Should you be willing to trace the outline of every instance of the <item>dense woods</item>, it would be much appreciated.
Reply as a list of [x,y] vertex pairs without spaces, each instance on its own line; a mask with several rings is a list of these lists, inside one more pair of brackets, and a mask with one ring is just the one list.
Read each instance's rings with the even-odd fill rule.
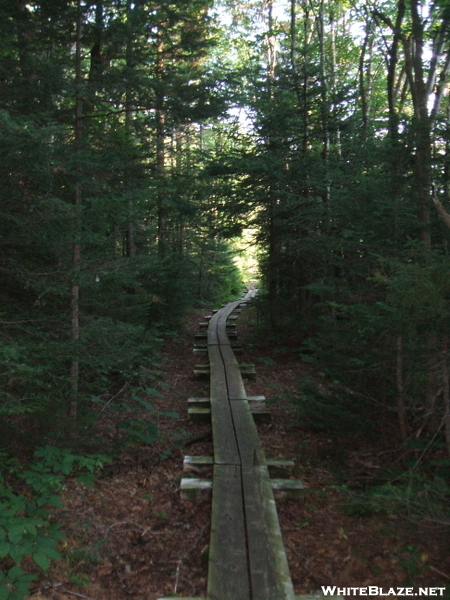
[[[418,449],[412,462],[416,486],[431,478],[446,496],[450,449],[450,254],[450,5],[447,0],[247,0],[199,0],[148,2],[144,0],[3,0],[0,4],[0,232],[0,329],[1,453],[4,477],[11,472],[11,454],[23,460],[46,443],[93,451],[88,442],[92,414],[122,393],[157,393],[161,344],[177,331],[188,307],[222,302],[240,295],[244,275],[236,266],[240,235],[246,230],[259,262],[258,328],[272,344],[289,345],[316,375],[301,385],[293,398],[300,419],[318,430],[340,429],[363,435],[384,423],[394,424],[393,448]],[[58,554],[52,544],[34,560],[42,568]],[[102,460],[71,457],[71,463],[92,471]],[[128,423],[123,426],[148,443],[153,432]],[[433,457],[422,476],[417,463],[428,454]],[[22,573],[17,572],[16,596],[27,584]],[[0,558],[8,554],[0,535]]]
[[444,430],[449,448],[447,361],[448,281],[447,270],[448,210],[448,130],[449,8],[446,3],[397,2],[292,2],[285,9],[284,17],[275,16],[275,6],[270,1],[261,7],[263,23],[259,41],[249,45],[247,50],[252,70],[245,70],[249,93],[247,104],[255,125],[254,150],[236,160],[232,157],[221,165],[241,174],[240,186],[253,198],[255,223],[262,252],[261,266],[267,297],[267,318],[272,331],[289,330],[301,344],[302,357],[320,366],[343,389],[347,386],[397,412],[400,439]]
[[224,112],[224,98],[213,88],[213,67],[206,61],[214,36],[207,12],[210,2],[199,2],[179,7],[167,2],[155,9],[145,3],[56,3],[51,1],[33,4],[3,3],[1,32],[6,45],[1,59],[2,213],[2,363],[3,414],[46,412],[50,401],[53,414],[75,419],[80,401],[136,376],[157,351],[160,331],[179,319],[184,309],[195,301],[217,301],[237,292],[241,284],[228,247],[229,233],[222,231],[212,184],[201,174],[204,167],[202,123]]

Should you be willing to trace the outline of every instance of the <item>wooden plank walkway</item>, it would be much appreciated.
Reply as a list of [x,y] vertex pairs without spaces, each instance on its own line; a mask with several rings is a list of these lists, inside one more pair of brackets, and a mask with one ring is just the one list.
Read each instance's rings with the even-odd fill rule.
[[214,471],[210,550],[207,592],[207,600],[294,600],[294,594],[280,529],[266,460],[250,409],[241,374],[228,337],[226,327],[228,317],[242,302],[250,299],[254,293],[250,291],[241,301],[228,304],[214,315],[209,322],[207,338],[209,359],[211,371],[210,378],[211,413],[214,449]]
[[232,313],[244,302],[251,299],[255,292],[250,290],[241,300],[228,304],[213,315],[209,322],[206,335],[210,372],[210,404],[214,451],[213,470],[211,530],[207,590],[207,600],[296,600],[290,576],[269,474],[268,465],[251,412],[240,370],[227,333],[227,321]]

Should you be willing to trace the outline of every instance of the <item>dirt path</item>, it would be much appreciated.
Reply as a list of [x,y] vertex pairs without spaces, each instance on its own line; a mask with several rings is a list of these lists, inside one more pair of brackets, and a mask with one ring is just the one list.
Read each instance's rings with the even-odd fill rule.
[[[165,344],[163,378],[166,385],[164,397],[150,399],[161,412],[179,412],[180,418],[157,417],[162,438],[152,444],[126,448],[118,460],[108,466],[92,490],[70,481],[64,493],[65,509],[56,515],[67,536],[62,549],[64,560],[57,563],[34,590],[33,600],[60,600],[79,597],[89,600],[154,600],[166,596],[206,596],[210,507],[209,500],[193,503],[180,500],[179,488],[184,454],[212,455],[210,426],[192,425],[187,418],[187,400],[189,396],[208,397],[208,383],[194,381],[190,375],[197,360],[192,353],[193,336],[204,312],[196,311],[189,316],[186,331]],[[395,586],[441,586],[450,583],[450,561],[445,530],[433,530],[390,514],[360,517],[344,510],[349,497],[342,487],[343,482],[386,460],[390,432],[376,442],[350,438],[341,456],[334,441],[325,434],[316,434],[303,430],[295,419],[290,396],[294,395],[302,379],[311,375],[307,366],[301,364],[294,349],[278,350],[254,343],[254,314],[250,310],[242,315],[239,326],[245,347],[243,361],[257,364],[257,380],[246,385],[248,395],[264,395],[272,401],[272,423],[258,426],[267,457],[296,458],[297,476],[308,486],[303,501],[279,501],[278,511],[295,590],[297,594],[319,592],[323,584],[344,587],[375,585],[387,588]]]

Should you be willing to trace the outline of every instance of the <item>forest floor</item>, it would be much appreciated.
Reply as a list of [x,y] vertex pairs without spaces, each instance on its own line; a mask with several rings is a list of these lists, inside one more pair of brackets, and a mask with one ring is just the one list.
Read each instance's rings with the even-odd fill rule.
[[[179,337],[168,340],[164,349],[163,378],[167,386],[163,398],[151,397],[151,402],[161,411],[179,413],[180,419],[158,416],[160,439],[151,444],[126,448],[118,459],[106,467],[91,489],[70,480],[63,494],[64,508],[54,515],[67,536],[62,545],[63,560],[56,561],[33,591],[32,600],[67,600],[76,597],[88,600],[156,600],[163,597],[206,596],[210,514],[210,499],[194,502],[181,500],[179,491],[184,455],[213,455],[210,425],[193,425],[187,418],[187,397],[208,397],[208,382],[193,380],[192,369],[198,358],[192,352],[193,336],[205,311],[193,311]],[[357,587],[371,585],[387,588],[401,586],[444,586],[450,583],[450,543],[447,529],[411,521],[392,512],[358,516],[347,511],[348,493],[342,484],[362,477],[398,457],[391,453],[395,427],[387,427],[378,440],[350,438],[338,444],[325,433],[313,433],[303,429],[295,419],[294,407],[289,398],[304,378],[312,376],[310,366],[300,363],[296,349],[278,349],[256,341],[254,308],[243,312],[238,325],[244,348],[242,361],[256,363],[257,379],[245,384],[248,395],[264,395],[271,400],[272,422],[257,426],[267,456],[296,459],[296,474],[305,484],[305,496],[301,501],[287,500],[277,502],[279,518],[296,594],[319,593],[322,586]],[[98,427],[110,428],[114,425],[105,417]]]

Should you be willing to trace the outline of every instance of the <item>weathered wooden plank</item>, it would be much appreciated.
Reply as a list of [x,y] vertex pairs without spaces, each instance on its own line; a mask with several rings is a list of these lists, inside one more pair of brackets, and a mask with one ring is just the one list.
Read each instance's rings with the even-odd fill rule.
[[242,468],[249,562],[250,577],[252,589],[252,595],[255,600],[295,600],[294,592],[289,570],[268,471],[266,466]]
[[210,320],[207,331],[207,344],[218,344],[219,342],[218,331],[217,327],[218,323],[218,320],[220,316],[220,312],[216,312]]
[[262,395],[257,395],[259,396],[247,396],[247,400],[251,403],[255,403],[266,406],[265,405],[266,399],[266,397]]
[[207,332],[203,333],[196,333],[194,337],[195,337],[196,340],[207,340],[208,336],[207,337]]
[[[282,539],[266,461],[246,395],[241,372],[231,347],[230,338],[232,334],[227,319],[254,296],[254,290],[249,290],[243,298],[222,308],[208,322],[207,341],[210,377],[210,400],[214,450],[213,507],[207,595],[208,600],[295,600]],[[205,460],[198,460],[198,469],[206,468]],[[265,399],[257,397],[254,403],[258,406]],[[197,461],[188,467],[195,470]],[[208,412],[199,406],[203,416]]]
[[210,399],[209,397],[201,398],[196,398],[190,397],[192,398],[188,398],[188,408],[210,408]]
[[259,465],[266,465],[266,460],[258,433],[248,402],[244,401],[232,401],[230,403],[234,430],[237,441],[238,450],[241,460],[241,465],[249,467]]
[[194,423],[199,424],[207,424],[211,423],[211,411],[209,407],[189,407],[188,410],[188,416],[190,420]]
[[271,485],[272,489],[277,498],[281,498],[300,499],[304,496],[304,486],[301,480],[289,479],[271,479]]
[[238,363],[231,347],[229,346],[223,346],[221,350],[227,382],[228,392],[228,397],[230,400],[239,399],[246,399],[246,393]]
[[258,407],[253,407],[250,405],[251,412],[255,423],[258,424],[269,423],[272,419],[272,414],[270,409]]
[[[199,405],[198,401],[194,406],[189,406],[188,411],[188,415],[192,422],[199,424],[205,423],[206,424],[211,423],[211,411],[209,407],[210,401],[208,398],[208,404]],[[271,419],[271,411],[265,408],[255,407],[250,405],[250,409],[253,419],[257,424],[262,423],[268,423]]]
[[211,398],[211,418],[214,452],[214,460],[215,464],[240,465],[241,461],[235,433],[231,411],[230,403],[222,400],[218,400]]
[[289,477],[293,474],[295,466],[294,459],[267,458],[267,462],[270,478],[285,478]]
[[222,400],[226,401],[228,398],[228,389],[225,369],[222,358],[222,349],[216,345],[208,346],[208,355],[210,367],[210,395],[211,399]]
[[222,360],[225,366],[233,368],[239,368],[239,364],[230,345],[226,345],[220,348]]
[[214,465],[214,480],[211,525],[207,594],[208,600],[250,600],[250,589],[247,565],[247,556],[244,511],[242,500],[242,489],[241,472],[239,466],[221,465]]
[[180,494],[182,499],[189,500],[197,500],[201,498],[208,497],[211,493],[213,487],[213,483],[210,479],[202,478],[183,478],[180,483]]
[[199,478],[208,478],[212,477],[214,461],[212,456],[192,456],[188,455],[184,457],[183,464],[183,471],[187,473],[191,473]]
[[237,335],[231,331],[227,331],[227,320],[232,311],[239,305],[239,302],[235,302],[229,304],[218,313],[217,324],[217,334],[219,343],[225,345],[230,343],[229,341],[230,337]]

